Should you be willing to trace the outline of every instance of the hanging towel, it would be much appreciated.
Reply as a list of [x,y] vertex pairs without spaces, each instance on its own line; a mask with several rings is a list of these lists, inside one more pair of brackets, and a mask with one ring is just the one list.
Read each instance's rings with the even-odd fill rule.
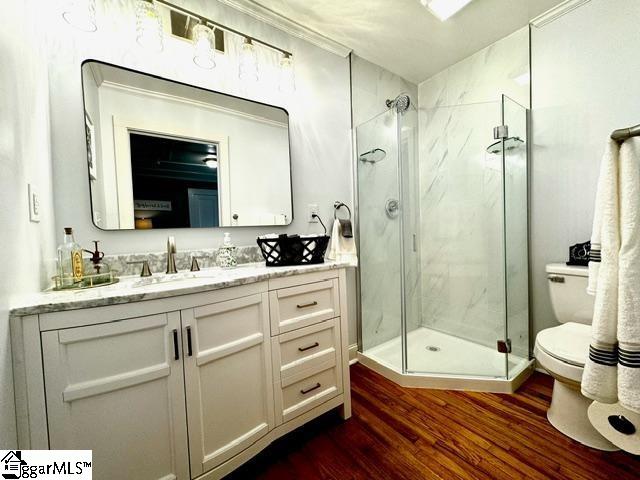
[[335,219],[333,225],[328,255],[327,256],[330,260],[339,261],[356,261],[357,256],[354,236],[346,237],[343,235],[341,223],[339,219]]
[[621,405],[640,414],[640,138],[631,138],[623,143],[620,149],[620,237],[617,338],[618,342],[618,398]]
[[597,191],[591,243],[592,252],[601,251],[601,260],[597,263],[597,257],[591,257],[589,264],[589,291],[595,294],[595,300],[589,356],[586,362],[581,385],[583,395],[603,403],[612,403],[617,401],[617,362],[618,358],[617,343],[618,287],[618,257],[620,246],[620,230],[618,180],[619,146],[615,141],[610,140],[601,164]]

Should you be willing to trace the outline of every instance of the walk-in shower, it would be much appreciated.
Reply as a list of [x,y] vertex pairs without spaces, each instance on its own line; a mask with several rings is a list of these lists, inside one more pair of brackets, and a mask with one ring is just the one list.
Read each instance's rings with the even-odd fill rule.
[[516,388],[530,370],[528,308],[527,217],[527,110],[503,95],[500,101],[418,110],[407,94],[386,102],[387,110],[356,128],[360,283],[360,304],[359,361],[403,385],[508,392]]

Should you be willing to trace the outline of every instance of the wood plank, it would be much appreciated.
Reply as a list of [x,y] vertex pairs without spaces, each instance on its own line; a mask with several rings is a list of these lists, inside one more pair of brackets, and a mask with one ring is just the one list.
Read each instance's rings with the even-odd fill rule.
[[552,378],[537,372],[513,395],[403,388],[357,363],[351,369],[353,417],[345,422],[330,412],[284,437],[232,474],[229,478],[358,480],[371,479],[423,479],[472,480],[485,479],[630,480],[639,478],[640,458],[621,452],[601,452],[584,446],[555,430],[546,420],[546,411],[550,403],[553,384]]

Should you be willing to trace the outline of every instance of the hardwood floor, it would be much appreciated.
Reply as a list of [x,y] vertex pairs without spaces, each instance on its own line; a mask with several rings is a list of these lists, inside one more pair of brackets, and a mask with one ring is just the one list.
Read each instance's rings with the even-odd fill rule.
[[514,395],[506,395],[402,388],[358,363],[351,368],[353,408],[353,417],[344,423],[335,412],[331,412],[278,441],[231,475],[230,479],[364,479],[530,479],[623,480],[640,478],[640,458],[622,452],[606,453],[587,448],[556,431],[545,418],[552,390],[551,377],[537,373]]

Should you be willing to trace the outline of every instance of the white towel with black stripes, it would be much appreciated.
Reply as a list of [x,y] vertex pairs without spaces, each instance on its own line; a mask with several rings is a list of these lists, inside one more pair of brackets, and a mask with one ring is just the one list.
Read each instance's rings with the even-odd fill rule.
[[620,246],[620,227],[618,183],[619,177],[619,145],[610,139],[601,163],[596,198],[591,244],[592,252],[589,264],[589,292],[595,294],[595,300],[589,356],[586,362],[581,384],[582,393],[587,397],[603,403],[613,403],[617,401],[617,365],[618,357],[617,344],[618,290],[618,257]]
[[620,233],[618,311],[617,339],[618,343],[618,398],[621,406],[640,414],[640,138],[636,137],[625,141],[620,148]]
[[615,403],[640,414],[640,138],[627,139],[620,147],[616,142],[611,141],[601,167],[592,240],[601,240],[601,260],[597,275],[596,292],[591,345],[582,380],[582,393],[589,398],[602,403]]

